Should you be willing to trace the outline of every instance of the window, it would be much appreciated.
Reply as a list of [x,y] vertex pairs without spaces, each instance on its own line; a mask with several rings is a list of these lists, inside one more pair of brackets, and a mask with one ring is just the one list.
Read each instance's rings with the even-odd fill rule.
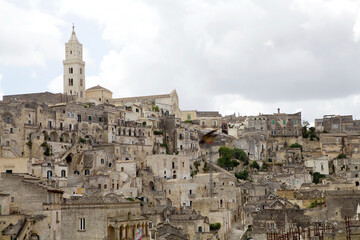
[[139,109],[137,108],[136,107],[136,112],[139,113]]
[[14,197],[11,197],[11,202],[14,202]]
[[6,170],[6,173],[12,173],[12,170]]
[[13,133],[13,128],[10,128],[10,133]]
[[149,228],[152,228],[152,222],[149,222]]
[[198,228],[198,232],[202,232],[202,226],[199,226]]
[[80,74],[82,74],[82,68],[80,68]]
[[99,122],[101,123],[102,122],[102,118],[100,116],[99,118]]
[[125,171],[124,170],[124,167],[121,167],[121,172]]
[[79,115],[81,114],[77,115],[77,122],[81,122],[81,115]]
[[275,124],[275,120],[272,120],[272,124]]
[[275,224],[274,223],[270,223],[270,230],[273,231],[275,230]]
[[92,120],[92,116],[88,116],[88,121],[91,122]]
[[104,159],[101,159],[101,164],[104,164]]
[[107,184],[104,184],[104,189],[107,189]]
[[69,74],[72,74],[73,72],[73,68],[71,68],[73,67],[69,68]]
[[191,120],[191,114],[187,114],[187,120]]
[[82,99],[83,95],[83,92],[81,90],[80,92],[80,96]]
[[80,222],[79,229],[81,231],[85,231],[86,227],[85,229],[85,218],[80,218]]
[[85,170],[85,175],[89,175],[90,174],[90,170],[88,169]]
[[84,80],[80,79],[80,86],[83,86],[83,81]]
[[80,174],[79,171],[75,170],[74,173],[75,175],[79,175]]
[[286,124],[286,120],[283,120],[283,124],[285,125]]
[[294,125],[297,125],[297,120],[294,120]]
[[65,170],[61,170],[61,177],[66,177],[66,171]]
[[10,123],[11,119],[12,118],[8,117],[7,118],[6,122],[9,123]]
[[58,224],[59,220],[59,215],[57,211],[56,213],[56,221]]
[[51,179],[52,175],[52,171],[47,171],[47,179]]

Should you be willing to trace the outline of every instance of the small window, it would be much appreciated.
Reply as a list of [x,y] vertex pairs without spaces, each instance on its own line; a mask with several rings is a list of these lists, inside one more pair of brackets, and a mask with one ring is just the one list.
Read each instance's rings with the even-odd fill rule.
[[105,160],[104,162],[104,159],[101,159],[101,164],[104,164]]
[[191,114],[187,114],[187,120],[191,120]]
[[137,108],[136,107],[136,112],[139,113],[139,109]]
[[9,123],[10,123],[11,119],[12,118],[8,117],[7,118],[6,122]]
[[283,120],[283,124],[285,125],[286,124],[286,120]]
[[82,68],[80,68],[80,74],[82,74]]
[[10,128],[10,133],[13,133],[13,128]]
[[91,122],[92,120],[92,116],[88,116],[88,121]]
[[99,118],[99,122],[101,123],[102,122],[102,118],[100,116]]
[[297,125],[297,120],[294,120],[294,125]]
[[90,170],[88,169],[85,170],[85,175],[89,175],[90,174]]
[[124,167],[121,167],[121,172],[125,171],[124,170]]
[[85,231],[86,227],[85,229],[85,218],[80,218],[80,223],[79,230],[84,231]]
[[275,120],[272,120],[272,124],[274,125],[275,124]]
[[65,170],[61,170],[61,177],[66,177],[66,171]]

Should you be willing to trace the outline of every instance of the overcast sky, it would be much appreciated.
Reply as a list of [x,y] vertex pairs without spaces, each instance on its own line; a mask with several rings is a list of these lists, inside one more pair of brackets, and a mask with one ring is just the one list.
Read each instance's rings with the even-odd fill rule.
[[179,95],[181,109],[218,110],[223,114],[239,113],[245,115],[276,112],[278,107],[284,112],[291,113],[302,111],[303,119],[311,122],[325,114],[351,114],[360,119],[360,0],[170,0],[86,0],[82,1],[74,0],[51,1],[47,0],[0,0],[0,94],[4,95],[46,91],[63,92],[62,78],[64,53],[64,45],[69,39],[73,21],[78,39],[83,44],[86,67],[86,88],[99,84],[111,90],[116,97],[169,93],[175,88]]

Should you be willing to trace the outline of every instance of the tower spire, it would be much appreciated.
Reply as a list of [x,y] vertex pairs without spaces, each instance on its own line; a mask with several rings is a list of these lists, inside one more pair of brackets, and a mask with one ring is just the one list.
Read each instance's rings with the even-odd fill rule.
[[74,29],[75,27],[73,22],[72,30],[74,33]]

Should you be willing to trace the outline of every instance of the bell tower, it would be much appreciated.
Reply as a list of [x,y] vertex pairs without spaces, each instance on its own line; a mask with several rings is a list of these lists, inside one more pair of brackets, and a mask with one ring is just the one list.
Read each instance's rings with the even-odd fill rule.
[[75,33],[73,25],[72,33],[69,41],[65,45],[65,59],[63,62],[64,72],[63,76],[64,92],[65,95],[72,95],[77,96],[76,99],[80,101],[85,100],[85,63],[83,60],[82,44],[78,40]]

